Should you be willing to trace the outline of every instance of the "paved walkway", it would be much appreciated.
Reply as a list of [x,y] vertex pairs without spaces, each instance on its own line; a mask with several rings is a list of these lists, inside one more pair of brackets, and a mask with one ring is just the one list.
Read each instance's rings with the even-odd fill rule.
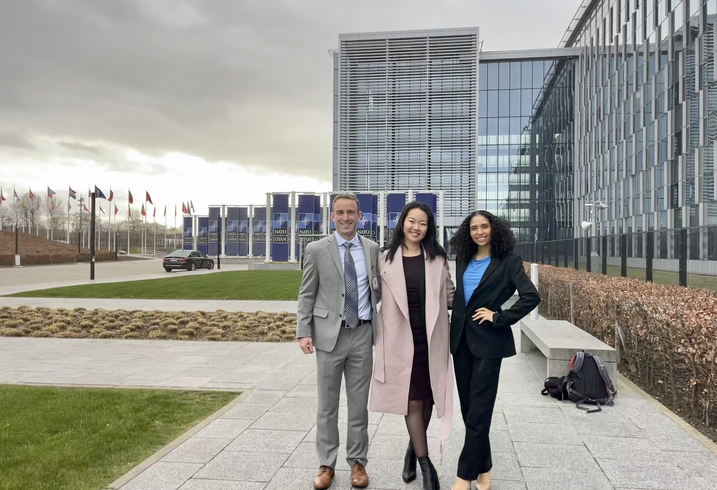
[[[78,285],[97,284],[176,277],[186,277],[187,271],[165,272],[162,267],[162,260],[153,258],[138,260],[121,260],[114,262],[96,262],[95,281],[90,281],[90,263],[61,264],[55,265],[29,266],[20,268],[6,267],[0,268],[0,296],[34,290]],[[248,266],[244,264],[221,264],[221,270],[198,270],[191,272],[192,275],[241,270],[247,270]]]
[[[314,450],[316,395],[315,357],[302,355],[295,344],[47,339],[0,338],[0,383],[125,386],[254,390],[247,398],[121,487],[125,490],[224,490],[309,489],[318,465]],[[541,381],[523,354],[504,361],[491,438],[494,459],[493,490],[635,490],[640,489],[711,490],[717,487],[717,456],[644,397],[620,381],[616,406],[590,416],[570,405],[540,395]],[[400,477],[407,436],[402,416],[370,414],[369,472],[372,489],[420,489],[420,480],[405,486]],[[458,412],[453,432],[442,448],[433,436],[429,445],[442,474],[442,489],[451,487],[464,431]],[[350,489],[350,476],[346,462],[339,460],[335,489]],[[345,425],[347,412],[343,407],[339,419]],[[436,436],[440,424],[433,423],[431,433]],[[345,426],[340,431],[345,441]]]

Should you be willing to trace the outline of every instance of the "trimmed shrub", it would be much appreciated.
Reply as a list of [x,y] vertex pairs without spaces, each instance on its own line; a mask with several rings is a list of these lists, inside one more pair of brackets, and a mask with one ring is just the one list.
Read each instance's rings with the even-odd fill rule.
[[620,363],[618,367],[620,372],[679,411],[685,412],[708,428],[717,422],[717,305],[717,295],[712,291],[647,283],[641,280],[616,277],[540,265],[541,314],[547,318],[567,320],[608,344],[616,347]]

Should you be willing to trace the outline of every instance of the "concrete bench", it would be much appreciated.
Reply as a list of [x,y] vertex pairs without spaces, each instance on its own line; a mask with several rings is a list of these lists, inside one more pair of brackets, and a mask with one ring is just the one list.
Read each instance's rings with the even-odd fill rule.
[[577,352],[582,350],[601,357],[605,363],[610,377],[613,383],[617,383],[617,375],[616,350],[610,346],[601,341],[567,321],[541,319],[537,320],[524,319],[520,322],[521,340],[521,353],[526,354],[541,352],[543,356],[527,355],[529,359],[538,373],[547,378],[553,376],[558,377],[568,375],[570,361]]

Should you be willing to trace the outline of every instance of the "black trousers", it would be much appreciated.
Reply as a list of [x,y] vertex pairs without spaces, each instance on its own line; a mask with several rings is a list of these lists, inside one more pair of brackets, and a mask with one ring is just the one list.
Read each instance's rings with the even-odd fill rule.
[[471,354],[464,336],[454,357],[455,378],[460,400],[462,415],[466,429],[464,445],[459,458],[457,476],[462,479],[470,481],[476,480],[480,474],[488,472],[492,469],[492,460],[489,436],[492,418],[497,392],[502,359],[482,359],[476,358]]

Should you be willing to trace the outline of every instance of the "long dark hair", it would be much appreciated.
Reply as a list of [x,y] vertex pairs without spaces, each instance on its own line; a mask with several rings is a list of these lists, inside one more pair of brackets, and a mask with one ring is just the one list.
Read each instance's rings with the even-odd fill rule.
[[505,220],[487,211],[480,210],[474,212],[465,218],[455,234],[450,241],[451,251],[456,254],[458,258],[466,262],[470,261],[474,257],[478,250],[478,246],[472,239],[470,235],[470,225],[471,221],[475,216],[480,215],[484,217],[489,221],[491,228],[491,236],[490,240],[491,248],[491,256],[502,260],[515,250],[516,242],[509,223]]
[[418,209],[424,212],[427,216],[427,229],[426,234],[421,243],[424,253],[432,260],[440,256],[445,262],[447,259],[447,253],[438,241],[435,221],[433,213],[429,206],[421,202],[411,202],[404,207],[398,221],[389,244],[384,250],[388,250],[388,262],[392,262],[398,249],[404,245],[405,236],[403,230],[405,221],[408,213],[414,209]]

